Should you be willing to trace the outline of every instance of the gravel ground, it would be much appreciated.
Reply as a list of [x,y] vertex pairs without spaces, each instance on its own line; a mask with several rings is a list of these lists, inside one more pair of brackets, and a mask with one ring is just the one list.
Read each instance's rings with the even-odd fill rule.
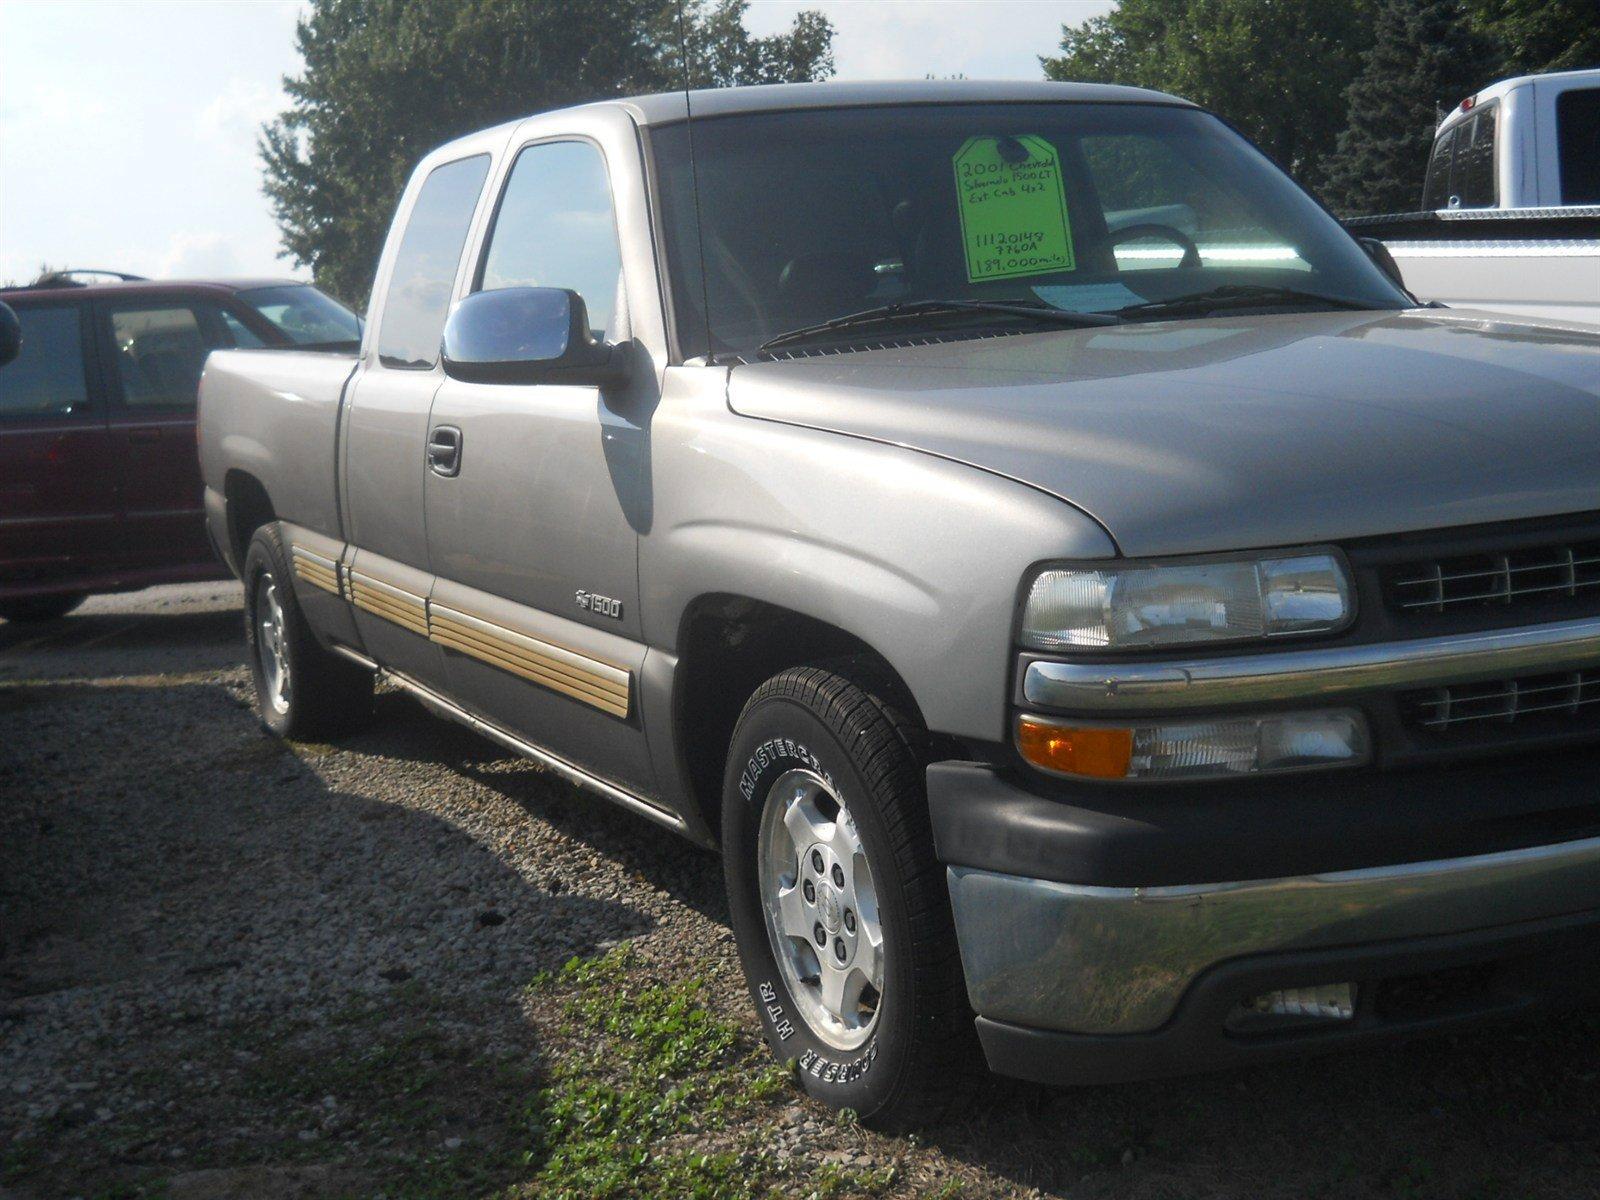
[[[718,1067],[686,1076],[702,1098],[755,1075],[762,1060],[727,931],[716,860],[386,693],[372,729],[337,746],[280,743],[263,735],[251,712],[234,585],[196,585],[93,600],[75,615],[44,627],[0,626],[0,1200],[62,1196],[279,1197],[586,1194],[558,1137],[565,1100],[623,1062],[661,988],[683,987],[718,1026]],[[1599,1019],[1584,1015],[1288,1066],[1150,1085],[1054,1092],[995,1082],[982,1089],[964,1120],[912,1139],[880,1139],[809,1104],[791,1084],[749,1086],[733,1120],[688,1118],[649,1147],[655,1158],[728,1151],[727,1196],[759,1176],[763,1194],[1128,1197],[1600,1197]],[[571,959],[601,956],[619,946],[591,982],[532,981]],[[662,1182],[607,1194],[667,1194]]]

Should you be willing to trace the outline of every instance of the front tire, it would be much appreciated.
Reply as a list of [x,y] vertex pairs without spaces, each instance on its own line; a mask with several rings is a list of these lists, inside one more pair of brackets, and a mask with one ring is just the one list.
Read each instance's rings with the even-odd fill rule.
[[923,734],[880,687],[824,666],[785,670],[756,690],[736,724],[724,786],[723,847],[731,917],[748,982],[769,1044],[781,1060],[795,1062],[804,1090],[834,1109],[852,1109],[874,1128],[903,1129],[934,1122],[948,1110],[976,1063],[974,1036],[942,869],[934,857],[923,783]]
[[246,636],[260,719],[269,732],[283,738],[309,740],[327,738],[349,731],[372,711],[373,673],[330,652],[318,643],[296,599],[281,534],[276,524],[257,529],[247,551],[244,571]]

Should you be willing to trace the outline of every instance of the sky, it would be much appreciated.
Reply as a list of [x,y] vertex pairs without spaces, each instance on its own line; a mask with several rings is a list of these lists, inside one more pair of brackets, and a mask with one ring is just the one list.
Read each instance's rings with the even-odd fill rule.
[[[299,0],[0,0],[0,283],[34,278],[40,265],[107,268],[156,277],[307,275],[278,255],[278,236],[261,185],[255,137],[261,123],[285,107],[280,79],[301,69],[292,38]],[[1114,7],[1105,0],[753,0],[746,24],[757,34],[778,32],[803,8],[822,9],[836,26],[837,78],[849,80],[964,76],[975,79],[1040,78],[1037,56],[1055,51],[1063,23],[1076,23]]]

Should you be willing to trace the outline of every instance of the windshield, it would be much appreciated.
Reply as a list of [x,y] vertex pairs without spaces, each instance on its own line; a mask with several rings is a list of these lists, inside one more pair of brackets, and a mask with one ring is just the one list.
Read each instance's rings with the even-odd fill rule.
[[246,290],[238,293],[238,298],[252,307],[297,345],[339,345],[360,342],[360,320],[356,315],[325,294],[308,285],[287,285]]
[[[1335,298],[1345,307],[1399,308],[1412,305],[1331,217],[1249,144],[1209,114],[1179,106],[1073,103],[819,109],[695,119],[692,172],[686,124],[652,129],[679,335],[685,357],[707,352],[748,355],[772,338],[875,307],[935,300],[1023,301],[1075,312],[1107,312],[1241,285],[1261,292],[1261,307],[1314,307],[1317,295]],[[1136,320],[1205,316],[1203,307],[1138,314]],[[917,336],[915,320],[898,320],[893,337]],[[853,335],[861,344],[887,336],[876,328]],[[944,336],[960,336],[946,320],[929,324]],[[852,341],[848,328],[833,335],[843,345]],[[1019,329],[1049,327],[1012,318]]]

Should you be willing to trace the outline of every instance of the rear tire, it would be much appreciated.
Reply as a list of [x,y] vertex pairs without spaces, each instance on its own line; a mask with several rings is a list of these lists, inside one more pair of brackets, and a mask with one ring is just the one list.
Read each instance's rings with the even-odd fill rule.
[[0,602],[0,618],[15,622],[42,622],[58,619],[68,614],[84,602],[86,593],[64,593],[60,594],[17,597]]
[[265,727],[280,738],[322,740],[349,731],[371,714],[374,673],[327,650],[315,638],[296,599],[281,532],[275,523],[258,528],[249,543],[244,569],[246,636],[260,719]]
[[937,1121],[949,1111],[977,1070],[976,1040],[964,985],[943,869],[935,858],[923,782],[925,734],[888,698],[894,689],[875,686],[848,664],[841,671],[819,666],[790,669],[763,684],[746,705],[734,731],[724,788],[723,849],[732,923],[749,985],[770,1046],[782,1061],[795,1062],[803,1089],[832,1108],[854,1110],[865,1124],[884,1129],[906,1129]]

